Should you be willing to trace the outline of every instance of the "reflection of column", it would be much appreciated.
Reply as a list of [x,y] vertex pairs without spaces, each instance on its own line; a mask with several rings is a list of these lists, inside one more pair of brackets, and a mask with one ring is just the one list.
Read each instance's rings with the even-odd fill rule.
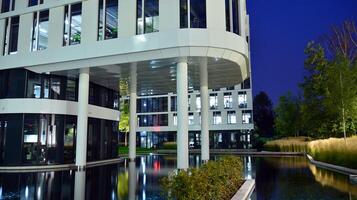
[[77,171],[76,170],[75,175],[74,197],[75,200],[84,200],[85,198],[85,176],[86,172],[84,171]]
[[130,72],[130,81],[129,85],[130,89],[130,105],[129,128],[129,159],[131,160],[135,160],[136,154],[136,131],[137,121],[136,112],[137,86],[137,67],[136,63],[131,65]]
[[129,164],[129,198],[127,199],[137,199],[135,198],[136,194],[136,179],[137,175],[136,174],[136,170],[135,161],[130,161]]
[[87,131],[88,113],[89,79],[89,69],[81,69],[79,77],[78,103],[77,129],[76,151],[76,155],[75,162],[76,160],[76,165],[80,170],[83,169],[86,164],[87,146]]
[[207,61],[206,59],[200,62],[200,80],[201,110],[201,158],[203,162],[207,162],[209,159],[209,105],[208,84],[208,74],[207,65]]
[[189,165],[188,158],[188,85],[188,66],[187,62],[178,62],[177,65],[177,75],[176,79],[177,83],[177,169],[187,169]]

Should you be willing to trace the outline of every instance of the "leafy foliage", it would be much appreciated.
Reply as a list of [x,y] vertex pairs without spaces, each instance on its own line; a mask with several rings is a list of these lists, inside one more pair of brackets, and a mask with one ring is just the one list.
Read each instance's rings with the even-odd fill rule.
[[276,116],[275,121],[275,126],[277,133],[281,136],[299,136],[299,135],[301,131],[301,119],[300,100],[292,95],[289,91],[287,94],[280,97],[279,102],[276,108],[275,109]]
[[265,92],[261,92],[255,96],[253,102],[254,115],[255,131],[260,137],[270,137],[273,135],[274,127],[273,128],[274,122],[274,118],[273,105],[270,99],[266,93]]
[[188,199],[203,200],[228,200],[232,198],[243,182],[243,173],[242,175],[243,166],[241,158],[232,156],[222,158],[217,161],[210,161],[199,168],[191,168],[186,171],[180,171],[176,174],[172,174],[162,179],[162,185],[164,190],[164,194],[167,199],[188,200]]

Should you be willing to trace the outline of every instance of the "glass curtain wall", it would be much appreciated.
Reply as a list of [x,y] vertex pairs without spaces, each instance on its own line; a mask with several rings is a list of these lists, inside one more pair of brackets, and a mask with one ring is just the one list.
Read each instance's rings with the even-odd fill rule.
[[82,6],[81,2],[76,4],[68,5],[65,6],[64,27],[64,32],[63,45],[66,46],[71,45],[80,44],[81,38],[81,30],[82,14],[81,16],[82,10]]
[[98,40],[102,40],[116,38],[118,37],[118,0],[99,0],[98,21]]
[[19,16],[14,16],[16,17],[6,18],[5,23],[5,34],[3,48],[3,55],[6,55],[13,54],[17,53],[18,41],[19,20]]
[[48,46],[48,30],[49,14],[49,10],[44,10],[46,11],[39,11],[34,13],[33,17],[32,36],[32,51],[43,50],[47,48]]
[[206,0],[189,0],[191,1],[185,0],[180,0],[180,28],[205,28],[207,27],[206,22]]
[[227,0],[225,1],[226,9],[225,7],[226,13],[226,30],[230,32],[232,32],[239,35],[239,13],[238,0]]
[[1,5],[1,13],[10,12],[8,11],[13,11],[15,8],[15,0],[2,0]]
[[137,34],[143,34],[147,33],[158,32],[159,30],[159,0],[137,0]]

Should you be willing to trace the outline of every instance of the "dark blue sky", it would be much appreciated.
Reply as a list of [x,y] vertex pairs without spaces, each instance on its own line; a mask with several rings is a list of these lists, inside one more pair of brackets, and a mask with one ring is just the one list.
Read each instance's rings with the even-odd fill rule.
[[298,90],[298,83],[303,80],[304,66],[304,49],[309,41],[313,40],[317,40],[324,34],[329,32],[331,25],[340,24],[345,20],[354,20],[357,25],[357,0],[247,0],[247,7],[250,18],[251,40],[251,54],[253,85],[253,94],[255,95],[261,91],[266,91],[275,105],[279,97],[290,90],[297,95]]

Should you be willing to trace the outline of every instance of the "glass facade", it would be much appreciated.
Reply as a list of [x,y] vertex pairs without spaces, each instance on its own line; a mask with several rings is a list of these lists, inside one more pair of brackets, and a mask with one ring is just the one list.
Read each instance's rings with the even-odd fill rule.
[[[52,164],[73,163],[75,158],[76,130],[77,117],[68,115],[42,114],[2,114],[0,117],[0,165],[39,164]],[[101,119],[89,118],[88,123],[88,149],[87,160],[90,161],[117,158],[118,130],[117,132],[118,122]]]
[[1,5],[1,13],[10,12],[8,11],[13,11],[15,8],[15,0],[2,0]]
[[102,40],[116,38],[118,37],[118,8],[119,10],[118,4],[118,0],[99,0],[98,15],[98,40]]
[[5,34],[3,48],[3,55],[15,54],[17,52],[18,42],[19,21],[19,16],[14,16],[16,17],[6,18],[5,21]]
[[206,22],[206,0],[189,0],[191,1],[185,0],[180,0],[180,28],[205,28],[207,27]]
[[78,4],[67,5],[65,6],[64,23],[64,24],[63,45],[66,46],[71,45],[80,44],[81,38],[81,34],[82,14],[81,16],[82,10],[82,3],[76,3]]
[[166,114],[155,114],[153,115],[140,115],[138,116],[139,124],[140,127],[160,126],[168,126],[168,115]]
[[[61,76],[46,74],[39,74],[23,69],[12,69],[8,70],[0,70],[0,98],[38,98],[53,99],[74,101],[78,101],[78,79]],[[90,83],[89,94],[89,104],[100,106],[112,109],[119,109],[119,93],[115,91],[93,83]]]
[[39,11],[34,13],[33,17],[32,36],[32,51],[47,49],[48,45],[48,34],[49,14],[49,10],[45,10],[43,11]]
[[155,98],[143,98],[137,99],[137,111],[138,113],[157,112],[167,112],[168,110],[168,98],[166,97],[159,97]]
[[159,0],[137,0],[137,35],[142,34],[154,32],[158,32],[159,30]]

